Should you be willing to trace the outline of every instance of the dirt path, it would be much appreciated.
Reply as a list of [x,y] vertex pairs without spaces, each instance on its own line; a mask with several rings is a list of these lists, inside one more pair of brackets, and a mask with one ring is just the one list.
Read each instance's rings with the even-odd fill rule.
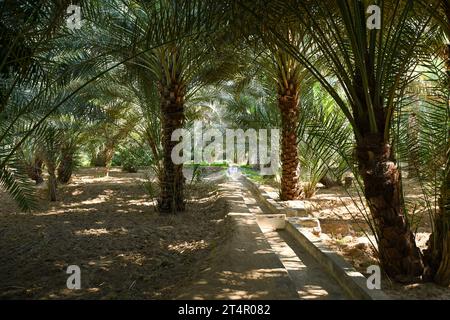
[[266,240],[256,221],[255,217],[250,211],[249,207],[245,205],[242,184],[238,181],[229,181],[220,185],[222,194],[230,205],[228,219],[232,221],[233,231],[229,238],[214,251],[203,265],[195,281],[189,286],[180,290],[179,299],[269,299],[298,299],[295,287],[286,270]]
[[260,204],[245,186],[239,178],[222,185],[223,193],[227,194],[226,198],[231,204],[230,210],[235,222],[233,235],[228,242],[220,247],[221,251],[212,256],[192,286],[184,289],[178,298],[189,299],[344,299],[348,298],[336,281],[326,274],[315,260],[308,254],[284,231],[280,232],[261,230],[256,221],[256,215],[267,213],[267,208]]

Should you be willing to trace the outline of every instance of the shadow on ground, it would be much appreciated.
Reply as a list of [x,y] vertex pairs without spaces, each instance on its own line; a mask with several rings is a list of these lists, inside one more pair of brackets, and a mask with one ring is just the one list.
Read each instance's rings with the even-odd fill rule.
[[[103,178],[84,172],[76,177],[73,183],[60,189],[58,202],[51,204],[44,200],[40,201],[41,209],[31,213],[18,213],[10,201],[2,201],[7,195],[1,194],[2,205],[0,219],[0,298],[22,298],[45,299],[59,298],[108,299],[146,299],[171,298],[173,290],[190,279],[197,270],[197,266],[221,240],[226,234],[226,224],[223,220],[227,205],[211,185],[200,188],[205,193],[196,200],[189,203],[187,212],[173,216],[161,216],[154,211],[153,205],[141,185],[142,176],[138,174],[130,175],[115,172],[110,178]],[[81,269],[82,290],[70,290],[66,288],[67,270],[68,265],[78,265]]]

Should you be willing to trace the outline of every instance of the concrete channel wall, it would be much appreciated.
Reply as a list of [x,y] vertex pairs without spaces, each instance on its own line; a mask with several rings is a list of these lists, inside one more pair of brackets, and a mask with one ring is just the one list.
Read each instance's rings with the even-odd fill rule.
[[[287,208],[278,203],[276,199],[266,192],[257,184],[244,175],[245,185],[249,188],[256,198],[262,202],[272,213],[265,218],[259,218],[258,221],[262,221],[267,224],[272,222],[276,224],[273,229],[285,229],[310,255],[314,257],[324,270],[337,281],[342,288],[346,291],[348,295],[355,299],[366,300],[389,300],[390,298],[381,290],[370,290],[367,286],[367,279],[341,257],[333,251],[325,244],[320,236],[320,225],[319,220],[308,216],[306,210],[296,210]],[[293,214],[298,217],[286,217]],[[284,223],[279,219],[285,219]]]

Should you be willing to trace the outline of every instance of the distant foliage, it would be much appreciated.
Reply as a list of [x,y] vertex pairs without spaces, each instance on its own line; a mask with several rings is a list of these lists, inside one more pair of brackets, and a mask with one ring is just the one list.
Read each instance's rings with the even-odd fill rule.
[[122,167],[123,171],[131,173],[137,172],[139,167],[148,167],[152,162],[152,158],[149,152],[146,148],[139,146],[133,146],[129,147],[123,146],[119,146],[119,150],[115,154],[112,160],[112,165]]

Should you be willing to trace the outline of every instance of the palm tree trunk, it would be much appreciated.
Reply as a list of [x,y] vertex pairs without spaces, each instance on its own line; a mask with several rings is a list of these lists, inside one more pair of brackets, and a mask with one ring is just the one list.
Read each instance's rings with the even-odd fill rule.
[[113,144],[107,144],[101,151],[94,155],[93,159],[91,159],[91,165],[93,165],[96,167],[104,167],[105,169],[105,175],[108,176],[115,151],[115,145]]
[[63,148],[62,150],[62,154],[61,161],[57,169],[58,178],[58,182],[65,184],[67,184],[70,180],[73,172],[74,162],[74,154],[73,150],[67,148]]
[[36,182],[36,186],[44,182],[42,175],[43,160],[36,157],[31,165],[28,164],[26,165],[28,174],[29,177]]
[[174,213],[180,211],[184,211],[185,207],[183,191],[184,185],[183,164],[175,165],[171,157],[172,150],[178,142],[171,140],[172,134],[175,130],[183,127],[184,117],[184,87],[175,81],[172,81],[166,84],[161,84],[160,90],[161,100],[163,139],[163,168],[160,199],[158,204],[160,212],[169,213]]
[[111,170],[112,161],[115,151],[115,147],[113,146],[107,146],[107,147],[105,150],[105,176],[107,177],[109,176],[110,168]]
[[449,165],[447,165],[447,171],[446,178],[441,188],[441,197],[439,203],[439,209],[433,222],[434,224],[434,230],[430,237],[428,244],[428,248],[424,251],[424,261],[426,265],[424,276],[424,280],[433,281],[446,287],[450,286],[450,174]]
[[299,120],[298,93],[291,90],[287,87],[282,93],[279,93],[278,105],[281,113],[282,123],[281,160],[282,170],[280,199],[283,201],[299,199],[301,193],[301,189],[299,185],[299,160],[297,146],[297,135],[296,130]]
[[378,239],[379,258],[386,273],[392,278],[401,282],[407,282],[415,280],[422,274],[423,268],[420,252],[416,245],[414,237],[407,222],[402,204],[401,183],[401,174],[396,164],[390,145],[383,142],[383,138],[376,133],[357,140],[357,154],[359,170],[364,182],[364,193],[373,218]]
[[106,160],[105,155],[103,151],[101,151],[97,153],[92,155],[91,161],[91,165],[95,167],[105,167],[106,165]]
[[[439,215],[435,224],[435,236],[434,247],[432,247],[433,251],[437,253],[437,259],[432,262],[440,262],[435,264],[437,268],[434,277],[434,281],[439,284],[447,287],[450,286],[450,160],[447,160],[446,172],[446,176],[441,189],[440,208]],[[450,157],[450,151],[446,154]]]
[[49,176],[48,181],[48,189],[50,201],[57,201],[57,193],[56,195],[57,189],[57,179],[55,173],[56,169],[54,163],[50,161],[46,161],[46,164]]

